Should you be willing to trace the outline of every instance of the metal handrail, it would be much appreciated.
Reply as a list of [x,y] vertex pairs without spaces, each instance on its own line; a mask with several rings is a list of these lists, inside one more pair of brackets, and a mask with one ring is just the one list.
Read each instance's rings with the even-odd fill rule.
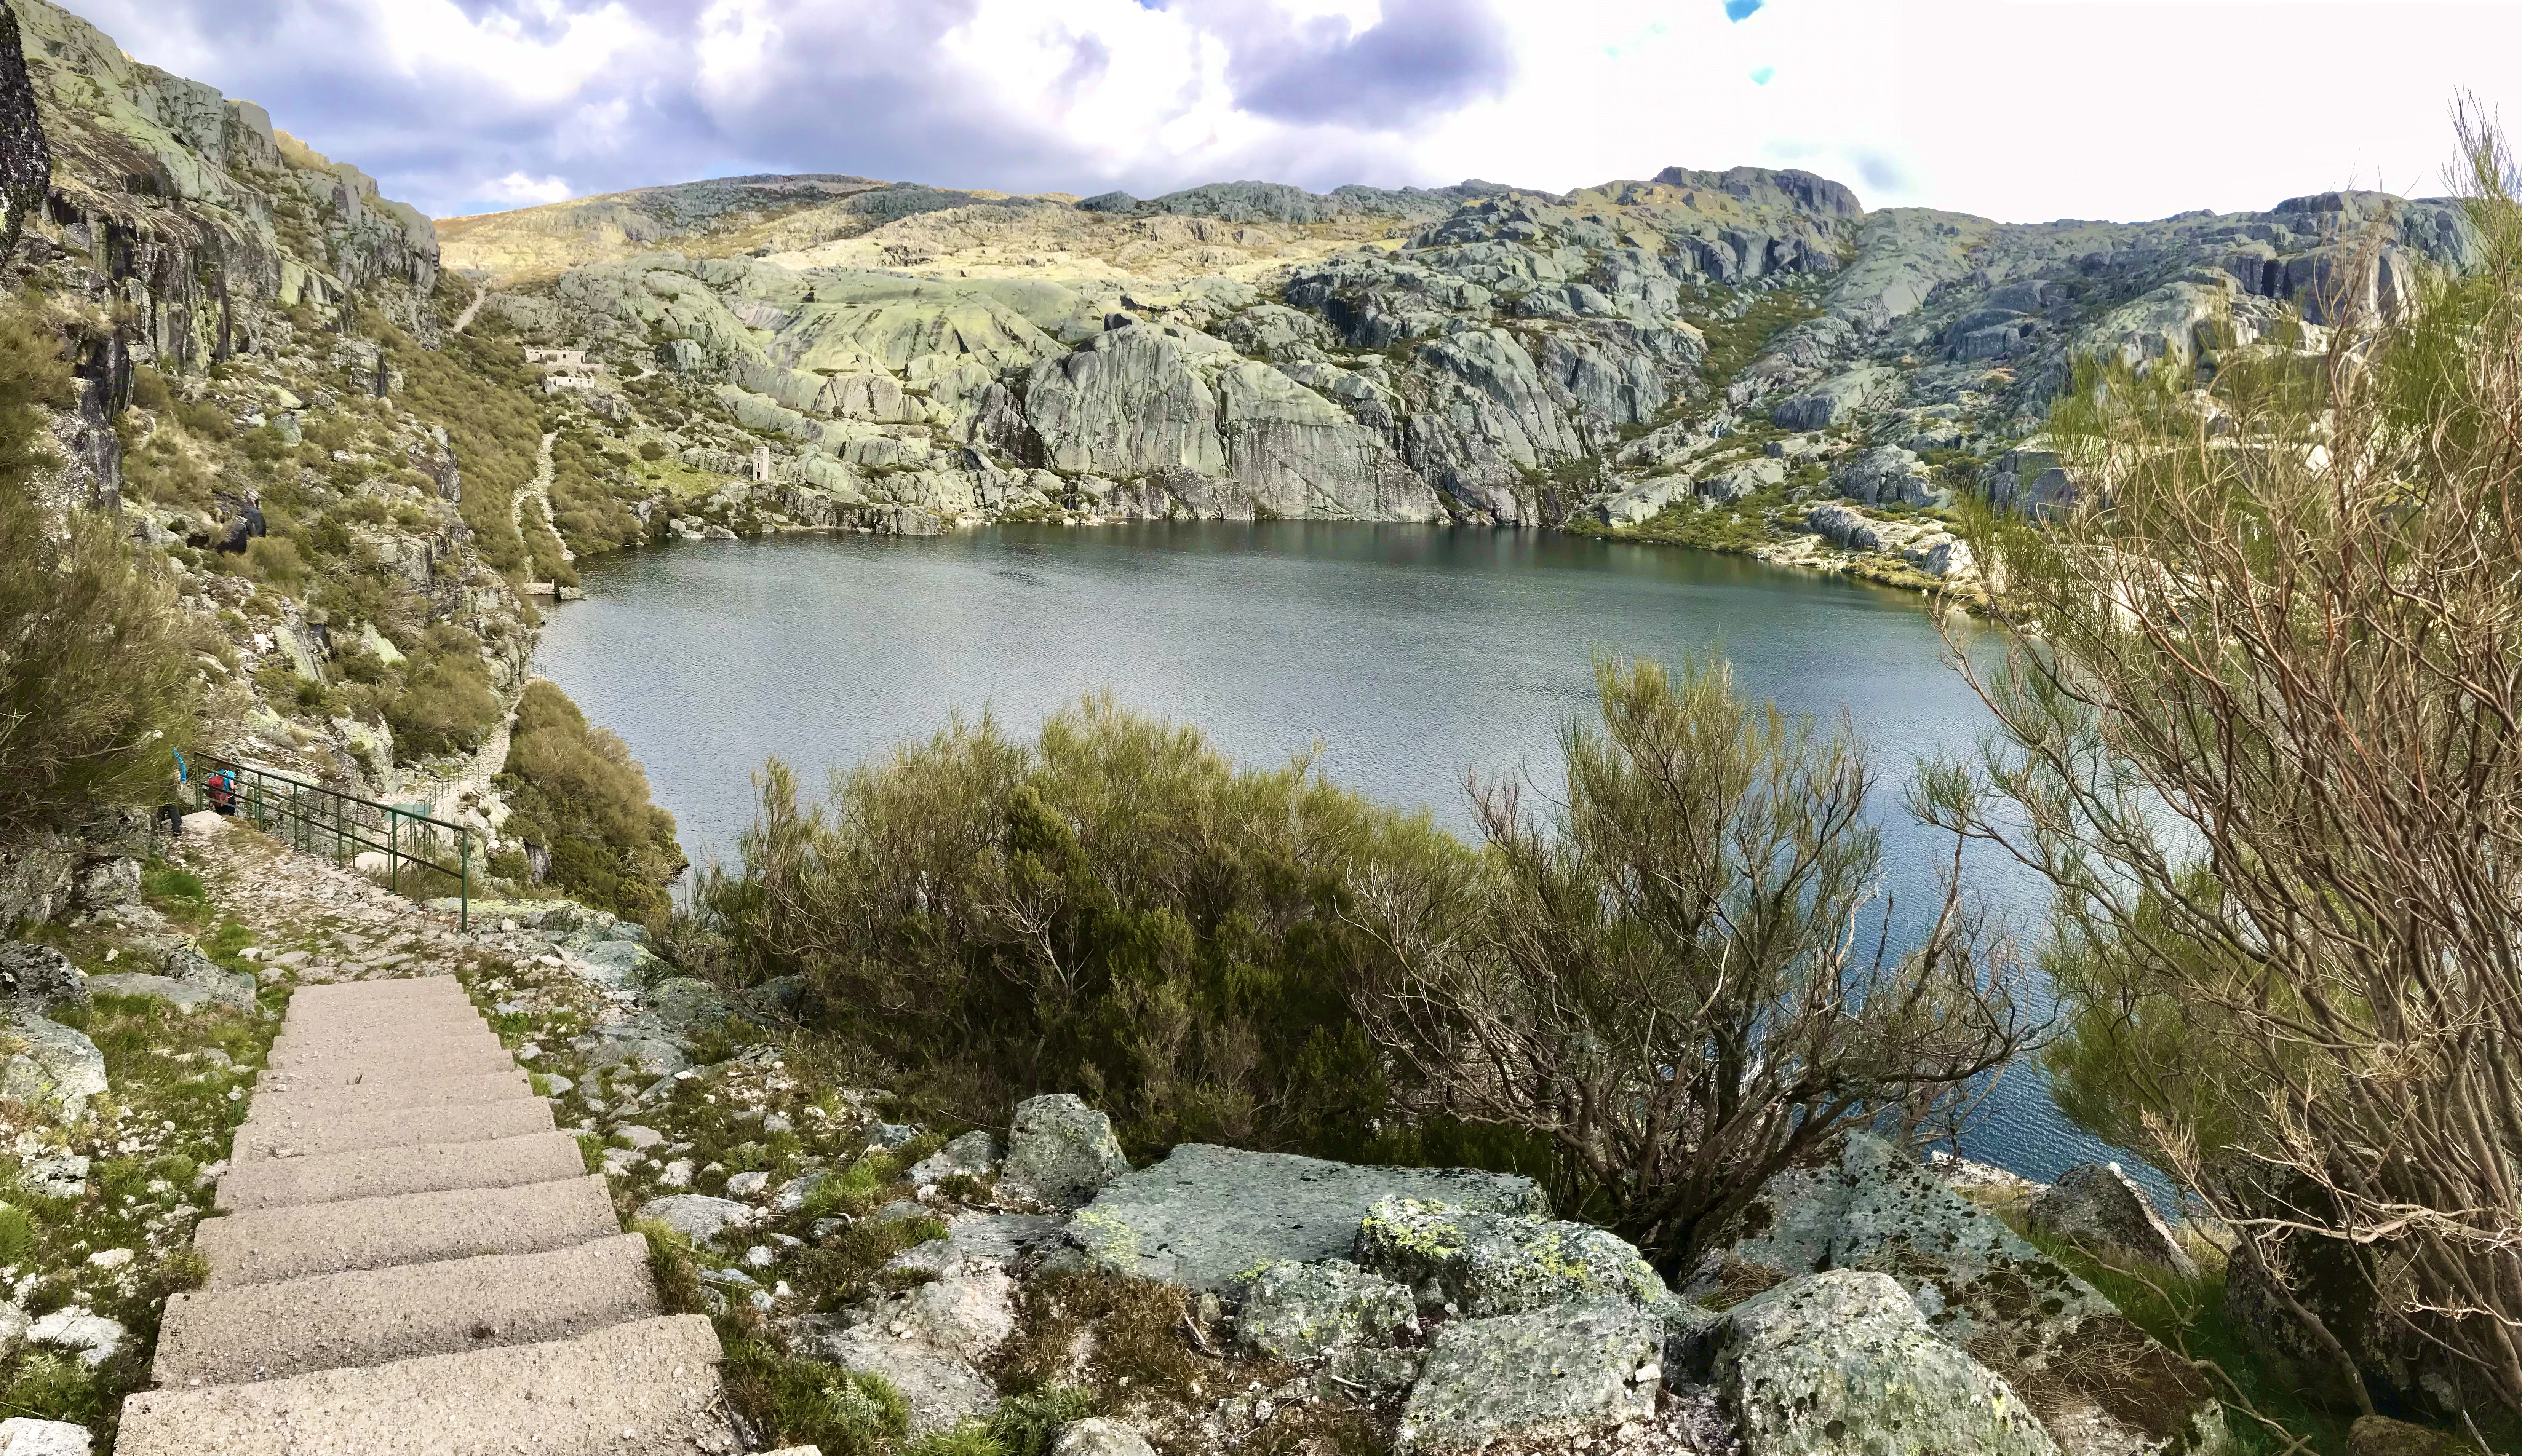
[[[194,807],[212,807],[211,777],[225,773],[235,811],[268,832],[280,833],[300,853],[323,853],[328,842],[338,868],[352,866],[361,850],[382,851],[388,858],[387,881],[398,893],[405,866],[438,872],[459,882],[459,929],[469,929],[470,867],[473,856],[473,830],[411,809],[352,796],[314,783],[216,755],[202,754],[203,769],[190,777]],[[443,862],[443,831],[454,837],[454,861]]]

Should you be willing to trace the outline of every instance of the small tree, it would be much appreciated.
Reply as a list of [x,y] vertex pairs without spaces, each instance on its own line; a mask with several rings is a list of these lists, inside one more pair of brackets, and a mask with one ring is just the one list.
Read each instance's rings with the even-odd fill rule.
[[187,739],[194,724],[196,675],[190,650],[195,639],[162,565],[133,548],[117,517],[49,506],[34,489],[40,473],[55,462],[45,450],[45,407],[70,401],[70,377],[54,339],[21,311],[0,319],[0,836],[50,826],[98,805],[141,803],[161,795],[172,782],[170,749]]
[[1359,925],[1379,944],[1362,987],[1363,1015],[1411,1074],[1400,1081],[1421,1112],[1538,1137],[1552,1149],[1562,1206],[1615,1228],[1667,1268],[1686,1268],[1777,1173],[1853,1123],[1887,1121],[1911,1132],[1954,1114],[2034,1035],[2010,960],[1981,940],[1953,887],[1926,943],[1907,956],[1888,953],[1888,925],[1862,949],[1859,921],[1880,878],[1880,836],[1865,818],[1873,780],[1847,728],[1828,734],[1738,698],[1723,663],[1686,670],[1676,683],[1656,665],[1598,661],[1602,727],[1565,729],[1566,805],[1547,818],[1529,813],[1514,780],[1474,790],[1489,854],[1468,903],[1440,881],[1368,878],[1359,888]]
[[[2001,724],[1976,772],[1946,764],[1926,781],[1938,819],[2005,846],[2057,887],[2049,964],[2071,1021],[2053,1060],[2063,1104],[2083,1122],[2150,1155],[2243,1236],[2234,1253],[2349,1379],[2335,1386],[2370,1411],[2366,1380],[2450,1372],[2522,1412],[2522,214],[2500,140],[2465,124],[2479,268],[2372,306],[2369,289],[2343,288],[2327,351],[2230,361],[2204,396],[2172,372],[2087,371],[2056,421],[2083,500],[2045,525],[1989,518],[1974,533],[2013,643],[2001,668],[1973,676]],[[2378,234],[2347,280],[2376,277]]]

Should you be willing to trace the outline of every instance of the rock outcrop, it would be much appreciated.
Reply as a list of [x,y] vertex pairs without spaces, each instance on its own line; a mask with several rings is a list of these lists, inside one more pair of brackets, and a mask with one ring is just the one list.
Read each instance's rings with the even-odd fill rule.
[[1741,1219],[1742,1235],[1705,1257],[1685,1282],[1682,1294],[1703,1303],[1729,1305],[1802,1276],[1832,1270],[1882,1273],[1898,1282],[1935,1335],[1983,1362],[2013,1384],[2067,1456],[2125,1456],[2219,1450],[2226,1438],[2222,1410],[2201,1379],[2128,1320],[2099,1292],[1892,1147],[1865,1134],[1850,1133],[1836,1162],[1778,1173]]
[[2057,1456],[2059,1449],[2019,1393],[2000,1377],[1932,1330],[1900,1284],[1883,1273],[1836,1270],[1796,1279],[1734,1307],[1714,1336],[1713,1377],[1729,1395],[1746,1456]]

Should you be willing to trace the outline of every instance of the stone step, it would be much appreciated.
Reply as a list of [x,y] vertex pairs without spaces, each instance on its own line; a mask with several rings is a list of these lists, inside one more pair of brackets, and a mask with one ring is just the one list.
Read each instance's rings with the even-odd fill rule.
[[342,1113],[310,1107],[266,1117],[250,1116],[235,1132],[229,1157],[239,1163],[284,1152],[297,1157],[381,1148],[485,1141],[553,1131],[554,1123],[549,1104],[541,1098],[522,1097],[500,1102]]
[[318,983],[302,987],[296,994],[298,999],[317,1004],[357,1001],[396,995],[463,990],[460,981],[450,975],[395,978],[361,982]]
[[209,1289],[228,1289],[346,1271],[383,1268],[495,1253],[528,1253],[567,1248],[619,1233],[620,1227],[604,1176],[584,1173],[566,1179],[508,1187],[411,1194],[234,1213],[199,1222],[193,1242],[210,1263]]
[[294,1092],[319,1087],[339,1087],[386,1081],[430,1079],[492,1072],[515,1066],[512,1056],[495,1044],[465,1051],[439,1050],[422,1061],[405,1062],[390,1052],[377,1052],[354,1058],[336,1059],[315,1065],[289,1069],[266,1069],[257,1076],[257,1091]]
[[642,1236],[625,1234],[557,1251],[496,1255],[323,1275],[275,1284],[172,1295],[165,1308],[152,1370],[161,1387],[257,1381],[423,1356],[572,1339],[604,1328],[653,1316],[658,1313]]
[[275,1088],[258,1090],[250,1105],[259,1116],[269,1117],[315,1109],[341,1112],[494,1102],[535,1095],[526,1074],[512,1065],[502,1071],[407,1078],[383,1078],[348,1086],[319,1084],[286,1090]]
[[218,1184],[218,1205],[233,1212],[467,1188],[506,1187],[582,1175],[586,1171],[579,1144],[568,1134],[553,1132],[467,1143],[366,1149],[289,1159],[267,1158],[233,1165]]
[[285,1024],[289,1029],[324,1031],[356,1029],[389,1023],[400,1019],[481,1014],[468,998],[455,995],[401,998],[368,1005],[332,1007],[302,1010],[293,1005]]
[[732,1434],[717,1408],[719,1344],[706,1316],[656,1317],[601,1330],[575,1340],[426,1357],[360,1369],[325,1371],[265,1382],[145,1391],[125,1398],[116,1456],[486,1456],[528,1451],[539,1456],[675,1456],[733,1448]]
[[495,1058],[509,1056],[497,1037],[485,1029],[452,1033],[412,1028],[396,1037],[372,1037],[282,1048],[276,1045],[266,1064],[266,1074],[319,1075],[334,1071],[397,1070],[485,1057]]
[[447,1004],[415,1006],[351,1016],[287,1020],[274,1045],[322,1040],[389,1037],[408,1028],[444,1028],[449,1031],[487,1030],[489,1023],[479,1010],[468,1005]]
[[424,1004],[470,1003],[463,986],[452,976],[397,978],[301,986],[291,996],[290,1013],[292,1018]]

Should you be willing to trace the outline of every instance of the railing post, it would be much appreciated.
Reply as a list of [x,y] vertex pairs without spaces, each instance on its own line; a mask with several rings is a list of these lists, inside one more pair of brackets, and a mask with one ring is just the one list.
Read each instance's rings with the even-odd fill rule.
[[469,931],[469,880],[470,858],[470,827],[459,830],[459,931]]
[[385,809],[389,830],[389,887],[399,891],[398,852],[398,812],[391,805],[387,805]]
[[335,841],[337,871],[345,867],[346,855],[345,819],[347,796],[337,793],[333,796],[335,811],[333,829]]

